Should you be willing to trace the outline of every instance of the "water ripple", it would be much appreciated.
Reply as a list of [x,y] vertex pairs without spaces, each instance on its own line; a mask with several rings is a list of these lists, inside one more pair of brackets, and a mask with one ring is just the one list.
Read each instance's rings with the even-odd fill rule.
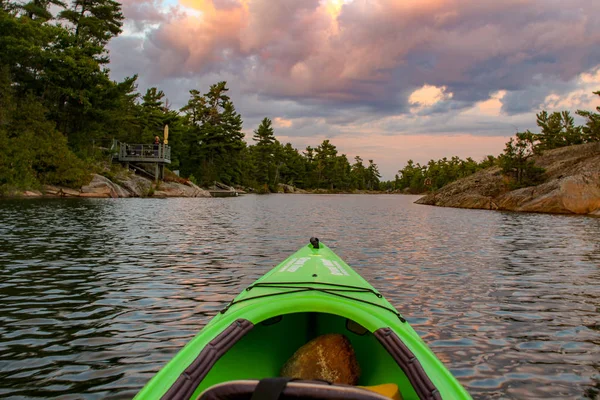
[[218,199],[67,199],[0,202],[0,385],[1,398],[130,398],[236,294],[315,235],[325,242],[384,294],[393,303],[475,398],[592,398],[598,395],[600,382],[600,219],[576,217],[436,208],[414,205],[412,196],[273,195]]

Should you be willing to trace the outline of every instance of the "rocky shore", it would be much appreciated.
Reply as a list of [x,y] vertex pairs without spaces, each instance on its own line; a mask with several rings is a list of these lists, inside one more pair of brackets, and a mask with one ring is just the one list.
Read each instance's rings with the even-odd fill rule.
[[535,159],[535,163],[546,170],[544,182],[538,185],[510,191],[509,183],[499,167],[492,167],[451,183],[436,191],[417,200],[417,204],[431,205],[447,207],[549,213],[600,215],[600,143],[590,143],[581,145],[565,147],[547,151]]
[[328,189],[311,189],[307,190],[298,188],[290,185],[278,183],[278,189],[277,193],[296,194],[409,194],[398,191],[394,192],[389,192],[377,190],[355,190],[347,191],[335,189],[332,190]]
[[123,171],[116,176],[111,180],[104,176],[97,174],[93,174],[90,183],[78,189],[74,189],[48,185],[44,185],[41,190],[32,190],[14,194],[14,197],[48,197],[89,198],[117,198],[140,197],[154,197],[158,198],[177,197],[211,197],[209,192],[188,181],[184,183],[173,181],[161,181],[157,186],[153,181],[129,172]]
[[[182,179],[175,181],[161,181],[157,186],[153,181],[141,176],[128,172],[121,171],[117,176],[112,176],[111,179],[99,174],[93,174],[90,183],[78,189],[49,185],[45,185],[39,190],[29,190],[9,194],[8,197],[27,198],[45,197],[54,198],[58,197],[67,198],[114,198],[147,197],[165,198],[169,197],[221,197],[215,191],[224,192],[235,191],[240,194],[245,194],[253,190],[239,187],[233,188],[218,182],[214,190],[214,196],[208,190],[201,188],[189,181]],[[287,184],[279,184],[277,193],[294,194],[382,194],[386,192],[376,191],[357,190],[350,192],[334,191],[323,189],[304,190]]]

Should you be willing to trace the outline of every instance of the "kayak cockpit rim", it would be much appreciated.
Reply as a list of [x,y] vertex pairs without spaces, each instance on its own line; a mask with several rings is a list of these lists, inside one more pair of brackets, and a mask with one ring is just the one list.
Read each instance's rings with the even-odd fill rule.
[[[283,314],[261,321],[256,324],[241,318],[234,321],[216,337],[207,344],[195,358],[166,391],[162,399],[183,399],[196,398],[202,392],[220,381],[211,382],[203,385],[203,381],[223,356],[233,349],[237,343],[243,341],[245,336],[258,327],[269,327],[280,323],[287,318],[297,318],[305,313],[310,323],[314,323],[314,312]],[[322,321],[333,318],[347,319],[344,324],[347,331],[359,336],[363,336],[370,332],[372,337],[367,339],[359,339],[363,342],[370,340],[372,346],[376,343],[389,354],[391,358],[404,374],[406,379],[419,399],[441,399],[440,392],[427,374],[420,361],[396,333],[390,327],[384,327],[372,332],[362,326],[357,322],[338,315],[328,315],[324,313],[315,313],[321,315]],[[312,332],[310,336],[318,336],[318,332]],[[405,384],[403,391],[409,390]],[[307,328],[315,328],[307,324]],[[372,351],[377,349],[368,349]]]

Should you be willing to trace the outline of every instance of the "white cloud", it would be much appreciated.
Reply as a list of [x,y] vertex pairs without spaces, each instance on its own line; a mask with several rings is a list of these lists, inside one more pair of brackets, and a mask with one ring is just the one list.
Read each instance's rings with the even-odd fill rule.
[[453,93],[446,91],[448,87],[444,86],[438,87],[431,85],[425,85],[410,94],[408,101],[411,106],[411,112],[416,113],[443,101],[451,99],[453,97]]
[[600,96],[593,94],[596,91],[600,91],[600,67],[596,69],[580,74],[576,80],[576,88],[566,93],[561,93],[553,92],[546,96],[540,108],[550,111],[555,111],[568,110],[573,112],[579,109],[588,110],[593,110],[600,105]]
[[477,102],[472,108],[468,110],[465,114],[478,115],[493,116],[497,117],[501,116],[502,112],[502,100],[508,91],[505,90],[501,90],[492,94],[488,100]]

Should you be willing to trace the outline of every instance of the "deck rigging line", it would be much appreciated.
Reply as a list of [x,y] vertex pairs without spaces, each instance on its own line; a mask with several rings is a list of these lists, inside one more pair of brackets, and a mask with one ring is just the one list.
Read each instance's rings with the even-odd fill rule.
[[[233,300],[224,307],[220,312],[222,314],[226,313],[232,306],[249,300],[311,291],[316,291],[347,299],[374,306],[389,311],[398,317],[402,323],[406,322],[405,318],[396,310],[386,306],[365,300],[345,295],[339,292],[360,293],[372,293],[378,298],[383,298],[381,294],[370,288],[355,286],[329,283],[317,282],[268,282],[266,283],[257,283],[246,288],[246,291],[250,291],[254,288],[258,287],[280,289],[293,289],[291,290],[271,293],[245,298],[238,300]],[[301,285],[318,285],[330,286],[332,287],[322,288],[310,286],[298,286]]]

